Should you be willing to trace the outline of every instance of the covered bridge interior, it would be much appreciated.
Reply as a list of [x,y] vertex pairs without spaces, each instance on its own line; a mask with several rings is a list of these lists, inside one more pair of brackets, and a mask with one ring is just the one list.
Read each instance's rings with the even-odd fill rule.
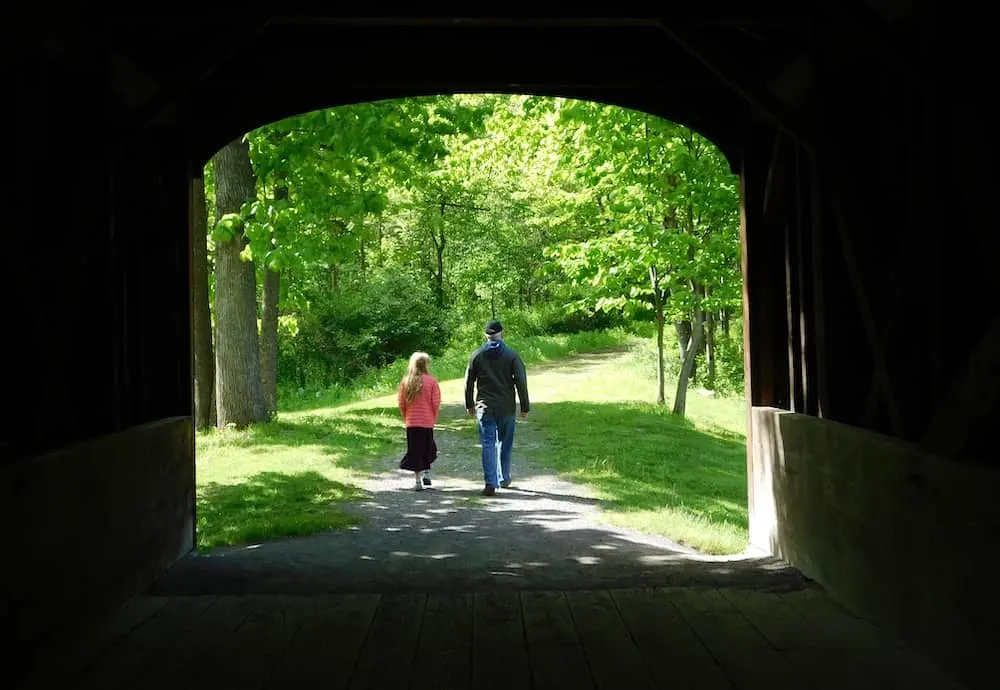
[[1000,238],[992,219],[995,143],[976,69],[985,63],[985,28],[949,6],[918,0],[741,3],[715,0],[670,7],[668,17],[616,17],[612,11],[557,17],[374,17],[357,11],[320,13],[283,3],[273,13],[202,7],[198,12],[101,13],[82,6],[53,13],[40,4],[8,9],[0,26],[8,159],[3,168],[4,254],[11,279],[13,312],[5,319],[7,400],[0,439],[0,506],[6,527],[0,612],[16,643],[5,647],[11,661],[88,624],[146,587],[193,547],[195,504],[189,262],[191,181],[214,151],[250,129],[292,114],[354,102],[423,94],[476,91],[548,94],[595,100],[641,109],[694,128],[718,144],[742,178],[751,544],[786,560],[854,611],[888,626],[969,681],[985,676],[987,643],[998,611],[991,571],[981,563],[1000,526],[992,502],[1000,485],[991,423],[1000,415]]

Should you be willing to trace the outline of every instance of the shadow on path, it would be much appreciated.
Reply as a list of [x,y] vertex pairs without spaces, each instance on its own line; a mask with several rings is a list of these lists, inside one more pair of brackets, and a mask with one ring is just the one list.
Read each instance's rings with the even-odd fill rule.
[[[706,556],[671,541],[600,523],[600,501],[585,487],[565,481],[532,463],[532,449],[537,447],[531,418],[518,422],[515,450],[513,487],[489,499],[478,495],[482,487],[478,440],[474,424],[459,405],[444,405],[437,437],[440,451],[433,488],[414,492],[412,475],[395,469],[403,449],[366,468],[364,487],[370,498],[344,507],[362,519],[360,525],[306,537],[288,538],[246,546],[217,548],[206,554],[193,554],[172,567],[153,588],[152,594],[309,594],[342,592],[469,591],[494,588],[553,589],[679,585],[732,586],[766,589],[794,589],[810,586],[795,570],[774,559],[743,556]],[[377,408],[367,414],[392,414],[392,410]]]
[[796,571],[773,559],[700,556],[665,540],[594,525],[594,506],[566,500],[554,491],[509,490],[493,498],[479,498],[477,486],[455,486],[456,482],[442,481],[434,488],[417,493],[408,487],[376,491],[372,499],[353,508],[365,518],[365,524],[341,531],[239,547],[218,548],[207,554],[189,556],[171,569],[154,587],[152,594],[308,594],[342,592],[476,590],[495,588],[556,588],[560,589],[670,585],[738,586],[766,589],[798,589],[808,584]]

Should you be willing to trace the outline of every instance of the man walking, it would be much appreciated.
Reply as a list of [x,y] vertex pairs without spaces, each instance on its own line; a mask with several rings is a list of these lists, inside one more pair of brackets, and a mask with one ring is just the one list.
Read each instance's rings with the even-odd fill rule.
[[[499,321],[491,320],[485,326],[486,343],[471,355],[465,378],[465,406],[468,413],[477,417],[482,447],[482,462],[485,484],[483,495],[493,496],[498,486],[505,488],[510,487],[511,459],[516,417],[515,390],[520,403],[521,417],[526,417],[530,410],[525,368],[519,354],[503,342],[503,326]],[[474,386],[476,390],[474,403],[473,390]],[[499,444],[499,464],[497,448]]]

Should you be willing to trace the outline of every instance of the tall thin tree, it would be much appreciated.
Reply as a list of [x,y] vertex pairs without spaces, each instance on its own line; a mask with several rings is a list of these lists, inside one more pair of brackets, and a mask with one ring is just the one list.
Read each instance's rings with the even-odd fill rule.
[[[261,351],[261,377],[262,393],[267,414],[271,418],[277,412],[277,366],[278,344],[277,334],[278,316],[278,304],[280,297],[281,271],[266,261],[263,267],[264,279],[262,294],[260,345]],[[288,199],[289,189],[284,185],[278,185],[274,191],[274,201],[279,202]]]
[[208,276],[207,225],[207,215],[204,178],[200,176],[192,180],[191,201],[192,281],[192,298],[194,355],[195,425],[199,430],[208,428],[212,423],[211,409],[214,402],[215,368],[213,349]]

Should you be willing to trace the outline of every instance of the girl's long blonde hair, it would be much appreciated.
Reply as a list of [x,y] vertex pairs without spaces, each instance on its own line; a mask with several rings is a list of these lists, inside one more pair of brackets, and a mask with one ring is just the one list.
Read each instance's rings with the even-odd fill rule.
[[430,373],[428,370],[430,357],[426,352],[413,352],[409,360],[407,372],[401,381],[405,391],[405,398],[407,402],[412,402],[420,393],[422,389],[422,375]]

